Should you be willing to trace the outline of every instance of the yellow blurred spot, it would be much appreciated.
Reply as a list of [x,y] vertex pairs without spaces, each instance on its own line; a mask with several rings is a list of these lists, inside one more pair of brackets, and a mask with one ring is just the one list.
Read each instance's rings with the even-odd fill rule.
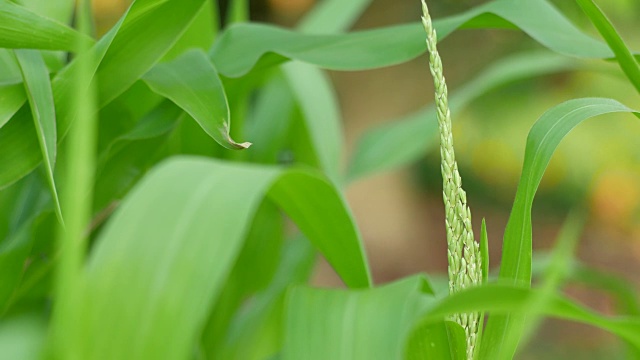
[[640,174],[633,173],[628,171],[617,171],[602,174],[595,182],[591,196],[591,205],[593,213],[600,220],[610,225],[620,228],[626,227],[629,223],[634,211],[640,204],[640,191],[637,186],[640,182]]

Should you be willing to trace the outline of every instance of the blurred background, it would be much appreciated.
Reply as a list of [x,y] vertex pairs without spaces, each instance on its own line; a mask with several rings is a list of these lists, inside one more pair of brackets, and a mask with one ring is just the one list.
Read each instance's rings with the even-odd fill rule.
[[[581,208],[588,212],[588,221],[576,256],[589,266],[612,273],[629,281],[637,292],[640,276],[640,124],[632,115],[607,116],[585,122],[573,131],[561,144],[543,178],[533,209],[534,252],[543,253],[552,247],[559,229],[569,212]],[[526,138],[531,125],[549,108],[571,98],[600,96],[614,98],[633,108],[640,108],[637,94],[632,86],[619,77],[593,72],[573,72],[518,82],[484,95],[462,111],[453,113],[455,146],[460,170],[474,218],[474,228],[479,231],[482,218],[487,219],[492,267],[494,271],[501,254],[502,238],[522,166]],[[446,243],[438,152],[433,151],[413,166],[359,180],[346,189],[347,198],[363,235],[376,283],[384,283],[413,273],[446,274]],[[367,128],[401,118],[432,102],[433,93],[426,55],[408,63],[384,69],[360,72],[330,72],[341,105],[347,146],[346,163],[357,140]],[[454,33],[438,45],[451,93],[494,61],[508,54],[542,47],[520,32],[501,30],[463,30]],[[520,355],[521,359],[559,358],[604,359],[624,358],[619,341],[600,330],[571,323],[547,320]],[[420,15],[419,0],[374,0],[353,29],[360,30],[417,21]],[[291,27],[320,0],[251,0],[252,20]],[[640,34],[637,21],[640,17],[640,0],[608,0],[598,2],[631,48],[640,50]],[[567,294],[604,313],[613,313],[615,303],[606,294],[578,285],[568,285]],[[128,0],[94,0],[99,31],[110,27],[128,6]],[[474,0],[431,0],[429,4],[433,18],[454,14],[485,2]],[[557,0],[553,3],[578,26],[595,37],[600,37],[573,1]],[[343,286],[327,264],[320,261],[312,281],[318,286]]]

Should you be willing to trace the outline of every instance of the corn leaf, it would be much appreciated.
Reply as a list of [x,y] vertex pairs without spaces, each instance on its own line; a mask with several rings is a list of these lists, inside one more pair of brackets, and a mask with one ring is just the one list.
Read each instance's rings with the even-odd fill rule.
[[293,288],[289,294],[285,324],[285,342],[282,355],[282,359],[334,359],[338,360],[357,359],[400,359],[404,354],[404,344],[421,309],[422,298],[432,293],[430,286],[423,276],[414,276],[382,287],[364,290],[350,291],[304,287]]
[[[439,322],[443,317],[456,313],[466,313],[480,311],[487,311],[493,313],[526,312],[530,299],[537,296],[539,291],[506,284],[486,284],[476,287],[470,288],[434,302],[425,304],[423,315],[417,326],[427,323]],[[626,340],[635,345],[640,345],[640,322],[639,318],[623,317],[609,317],[599,314],[580,305],[562,296],[555,294],[550,297],[546,307],[541,311],[546,315],[561,319],[578,322],[597,327],[610,332]],[[500,359],[497,357],[485,357],[481,355],[480,359]]]
[[[531,210],[535,193],[553,153],[560,142],[573,128],[586,119],[600,115],[617,112],[636,112],[614,100],[601,98],[584,98],[567,101],[547,111],[533,126],[528,136],[522,173],[510,217],[505,230],[503,245],[503,254],[500,269],[500,279],[505,282],[529,287],[531,281],[532,255],[532,237]],[[490,316],[483,338],[481,356],[485,358],[495,358],[512,357],[516,348],[504,348],[503,337],[509,332],[522,331],[523,321],[521,316]]]
[[[321,251],[350,287],[365,287],[370,285],[370,275],[355,226],[341,196],[328,182],[312,173],[300,170],[283,170],[275,167],[245,166],[198,158],[183,158],[167,161],[158,167],[135,187],[108,223],[98,239],[85,271],[85,290],[81,300],[79,328],[85,336],[85,341],[75,344],[80,358],[184,359],[190,353],[224,280],[237,256],[256,209],[266,195],[280,206]],[[332,216],[319,217],[314,214],[324,210]]]
[[22,106],[25,103],[26,97],[23,84],[20,83],[6,86],[0,88],[0,128],[2,128],[16,113]]
[[606,16],[592,0],[577,0],[577,2],[605,40],[615,55],[617,61],[621,68],[638,92],[640,92],[640,67],[636,59],[632,54],[621,37]]
[[[104,36],[94,46],[91,56],[97,79],[100,106],[104,106],[126,90],[160,60],[179,38],[198,12],[204,0],[190,0],[186,1],[170,0],[160,2],[152,0],[136,0],[123,18]],[[4,164],[0,170],[0,188],[6,187],[32,171],[39,163],[41,158],[37,140],[29,112],[23,107],[12,120],[0,129],[0,163]],[[58,138],[60,141],[67,132],[74,116],[72,105],[74,94],[72,85],[74,74],[77,69],[77,60],[56,74],[52,82],[53,94],[56,107]]]
[[93,43],[92,39],[80,34],[66,25],[39,15],[24,7],[7,0],[2,0],[0,4],[0,47],[18,49],[24,48],[50,50],[67,50],[72,51],[77,50],[77,43]]
[[193,50],[185,53],[171,62],[158,64],[144,75],[143,79],[153,91],[170,99],[188,113],[202,128],[212,138],[221,145],[230,149],[247,149],[251,143],[237,143],[229,136],[230,126],[230,114],[226,96],[221,82],[215,69],[211,64],[204,52],[197,50]]
[[42,57],[38,51],[34,50],[16,50],[15,54],[20,66],[26,93],[28,98],[45,169],[51,195],[53,200],[55,212],[59,222],[63,224],[64,222],[54,178],[54,171],[56,159],[57,147],[57,137],[55,111],[53,96],[49,74]]
[[340,168],[340,162],[343,146],[343,135],[340,112],[337,103],[337,97],[327,76],[321,70],[304,63],[292,62],[283,66],[283,72],[292,90],[295,99],[300,107],[307,131],[311,140],[311,145],[313,152],[317,157],[321,170],[332,178],[337,179]]
[[[213,47],[211,53],[213,60],[221,74],[231,77],[238,77],[247,73],[264,57],[265,63],[277,63],[289,58],[334,70],[363,70],[398,64],[412,59],[425,52],[424,31],[421,24],[416,23],[341,35],[306,35],[271,26],[252,24],[240,24],[232,26],[223,33]],[[604,43],[598,41],[581,32],[556,9],[545,0],[535,0],[514,3],[510,0],[496,0],[458,15],[433,21],[440,41],[458,28],[501,28],[520,29],[542,45],[560,54],[585,58],[612,58],[613,54]],[[276,53],[278,57],[267,53]]]

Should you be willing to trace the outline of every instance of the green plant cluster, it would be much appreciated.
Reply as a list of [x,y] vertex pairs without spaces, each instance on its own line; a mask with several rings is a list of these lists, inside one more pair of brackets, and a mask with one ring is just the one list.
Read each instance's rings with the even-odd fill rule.
[[[518,189],[504,236],[499,276],[488,280],[487,231],[483,225],[479,250],[469,229],[464,243],[476,255],[473,284],[440,293],[425,274],[382,285],[373,285],[364,245],[342,192],[351,181],[413,163],[438,143],[438,102],[404,119],[371,129],[359,141],[345,168],[340,162],[344,155],[339,107],[329,80],[322,70],[368,70],[407,62],[427,52],[418,1],[415,22],[359,32],[346,32],[369,4],[370,0],[324,0],[311,10],[294,31],[248,21],[248,0],[232,0],[222,29],[216,0],[135,0],[111,30],[96,40],[88,1],[58,0],[0,1],[0,358],[15,359],[510,359],[544,315],[580,322],[609,331],[624,341],[629,358],[640,354],[640,306],[626,282],[580,264],[572,255],[584,221],[579,212],[569,217],[547,262],[536,263],[533,259],[531,213],[535,193],[556,147],[573,128],[586,119],[610,113],[638,113],[613,99],[585,98],[566,101],[546,111],[530,130]],[[504,57],[444,99],[453,114],[484,93],[513,81],[560,72],[587,71],[579,59],[615,60],[629,82],[640,91],[640,66],[609,21],[592,0],[576,0],[605,42],[585,34],[546,0],[494,0],[459,14],[431,22],[440,42],[457,29],[495,28],[524,32],[547,50]],[[561,294],[562,283],[573,280],[606,290],[620,300],[619,315],[613,317],[594,312]],[[326,258],[349,289],[320,289],[307,285],[318,252]],[[452,157],[452,195],[455,217],[469,212]],[[477,339],[451,318],[457,314],[479,314]],[[543,267],[540,283],[532,289],[535,264]],[[287,218],[295,223],[300,233],[288,231]]]

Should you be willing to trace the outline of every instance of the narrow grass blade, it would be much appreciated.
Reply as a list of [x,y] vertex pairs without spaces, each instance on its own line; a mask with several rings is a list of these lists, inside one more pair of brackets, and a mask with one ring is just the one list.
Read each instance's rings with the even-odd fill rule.
[[23,78],[26,93],[28,98],[45,169],[50,191],[54,205],[54,209],[60,223],[64,224],[62,212],[54,178],[54,171],[56,159],[57,147],[57,137],[54,100],[48,71],[40,53],[36,50],[15,50],[15,54],[19,64]]
[[22,6],[16,4],[10,1],[0,1],[0,47],[17,49],[24,48],[50,50],[65,50],[74,51],[78,49],[78,44],[90,44],[94,42],[90,37],[83,35],[68,27],[58,22],[39,15]]
[[[427,152],[429,148],[437,144],[437,136],[438,130],[435,110],[431,105],[415,113],[369,130],[358,140],[347,171],[347,179],[351,181],[380,172],[392,170],[418,160]],[[526,52],[505,58],[493,64],[479,75],[451,94],[450,105],[453,111],[459,110],[478,97],[491,90],[519,80],[576,69],[578,66],[575,62],[558,55],[536,52]]]
[[337,97],[327,76],[321,70],[307,64],[296,62],[291,62],[282,67],[283,71],[295,98],[300,107],[305,125],[312,143],[312,148],[319,161],[321,170],[333,179],[337,179],[339,172],[344,139],[340,114]]
[[414,276],[382,287],[364,290],[350,291],[304,287],[295,287],[289,292],[285,328],[285,343],[282,355],[282,359],[333,359],[337,360],[366,359],[400,359],[404,354],[404,343],[420,310],[421,299],[429,292],[430,288],[424,277]]
[[617,32],[613,25],[599,7],[595,4],[593,0],[576,0],[577,2],[607,43],[615,55],[618,63],[621,68],[638,92],[640,92],[640,67],[636,59],[632,54],[621,37]]
[[215,69],[210,62],[206,54],[198,49],[187,52],[171,62],[158,64],[142,77],[149,87],[155,92],[170,99],[188,113],[202,128],[212,138],[221,145],[230,149],[247,149],[251,143],[236,143],[230,136],[230,115],[226,95],[222,84]]
[[[532,237],[531,210],[535,193],[553,153],[560,142],[573,128],[583,121],[595,116],[618,112],[636,112],[614,100],[599,98],[584,98],[567,101],[549,110],[535,123],[528,136],[522,173],[510,217],[505,230],[502,259],[500,269],[500,280],[522,286],[529,286],[531,281],[532,251]],[[523,322],[521,317],[513,316],[494,316],[490,316],[485,333],[481,356],[491,358],[501,358],[514,356],[515,348],[505,349],[503,339],[506,334],[515,331],[522,331]]]
[[[199,158],[182,158],[168,161],[159,166],[133,189],[100,234],[85,271],[85,290],[81,305],[77,310],[81,319],[77,325],[83,332],[84,341],[79,345],[81,358],[183,359],[190,354],[223,282],[237,256],[259,203],[266,195],[282,207],[322,252],[349,286],[365,287],[370,285],[369,270],[361,250],[360,238],[344,202],[336,189],[317,175],[301,170],[285,170],[273,167],[246,166]],[[324,209],[332,210],[324,216],[316,216]],[[318,194],[318,198],[309,198],[308,194]]]

